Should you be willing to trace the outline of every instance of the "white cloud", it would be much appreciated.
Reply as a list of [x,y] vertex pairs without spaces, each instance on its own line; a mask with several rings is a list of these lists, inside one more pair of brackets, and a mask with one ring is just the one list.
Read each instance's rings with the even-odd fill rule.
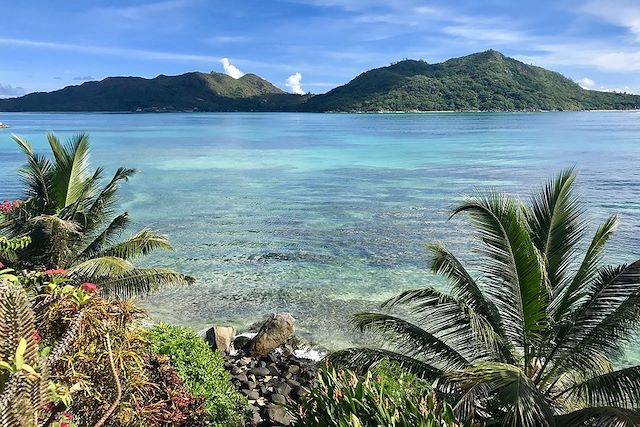
[[223,65],[224,70],[225,74],[226,74],[234,78],[234,79],[238,79],[244,75],[244,73],[240,71],[237,67],[231,64],[228,58],[222,58],[220,61]]
[[489,42],[495,44],[507,44],[522,41],[528,37],[519,32],[495,27],[471,25],[451,25],[449,26],[445,26],[442,31],[447,34],[476,42]]
[[0,98],[10,97],[14,97],[23,95],[25,92],[24,88],[20,87],[15,87],[7,84],[7,85],[0,84]]
[[301,73],[297,72],[296,73],[292,75],[287,78],[286,86],[290,88],[291,88],[292,92],[296,94],[303,95],[305,94],[305,92],[302,88],[301,83],[302,77]]
[[162,1],[143,4],[139,5],[120,7],[111,7],[94,9],[94,11],[115,16],[122,19],[122,18],[134,21],[138,21],[147,17],[151,14],[166,14],[172,12],[177,9],[185,7],[191,4],[191,0],[168,0],[166,1]]
[[600,18],[614,25],[626,28],[635,35],[640,38],[640,9],[637,0],[609,0],[605,1],[599,0],[596,1],[592,0],[583,5],[580,9],[581,12]]
[[246,36],[215,36],[204,39],[205,42],[213,44],[220,44],[241,43],[245,43],[251,41],[251,38]]
[[595,81],[586,77],[585,78],[578,80],[577,83],[584,89],[590,90],[594,88],[596,85]]
[[38,41],[25,39],[0,38],[0,45],[19,46],[52,50],[70,51],[76,53],[83,53],[101,55],[109,55],[127,57],[138,59],[163,60],[175,61],[198,62],[205,62],[212,63],[218,59],[212,56],[187,54],[168,52],[120,48],[114,48],[85,45]]

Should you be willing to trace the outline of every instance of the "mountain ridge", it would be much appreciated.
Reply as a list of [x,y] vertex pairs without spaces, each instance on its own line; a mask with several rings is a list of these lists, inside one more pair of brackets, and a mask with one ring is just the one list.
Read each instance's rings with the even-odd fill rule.
[[108,77],[100,81],[87,82],[55,91],[31,93],[18,98],[0,99],[0,111],[110,111],[117,112],[146,111],[273,111],[332,112],[437,111],[466,111],[611,110],[640,109],[640,96],[636,95],[586,90],[560,73],[524,63],[492,49],[432,64],[419,60],[405,60],[363,72],[347,83],[320,95],[297,95],[288,93],[255,74],[247,74],[237,79],[222,73],[191,72],[173,76],[160,75],[151,79],[139,77]]

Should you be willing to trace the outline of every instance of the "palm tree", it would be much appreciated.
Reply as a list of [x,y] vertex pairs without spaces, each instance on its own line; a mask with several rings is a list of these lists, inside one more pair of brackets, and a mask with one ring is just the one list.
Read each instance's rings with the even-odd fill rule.
[[[433,287],[406,291],[382,304],[388,309],[404,309],[405,316],[388,313],[359,313],[354,318],[359,331],[377,333],[388,345],[380,348],[351,348],[329,356],[336,363],[366,369],[384,359],[396,360],[409,370],[433,381],[437,391],[455,407],[456,415],[463,419],[472,416],[490,425],[529,426],[640,426],[640,365],[616,369],[613,362],[634,335],[640,322],[640,261],[620,266],[601,266],[604,248],[618,224],[615,216],[610,217],[597,230],[590,242],[582,242],[587,226],[583,208],[573,193],[574,170],[566,170],[545,185],[528,206],[511,197],[494,192],[469,198],[456,208],[451,215],[468,214],[477,233],[479,264],[472,273],[446,248],[438,244],[430,245],[432,273],[444,276],[450,285],[447,293]],[[578,259],[579,249],[586,249],[586,253]]]
[[8,236],[30,236],[31,244],[19,253],[19,267],[53,267],[66,268],[77,280],[94,282],[106,293],[122,297],[150,292],[165,284],[181,284],[192,283],[193,279],[169,269],[159,268],[137,268],[130,262],[157,249],[172,249],[165,236],[145,228],[121,241],[116,240],[130,222],[127,212],[116,215],[115,208],[117,192],[121,182],[125,182],[137,172],[133,169],[119,168],[111,179],[101,188],[103,169],[98,167],[91,174],[89,160],[90,144],[88,134],[78,134],[63,145],[54,134],[48,134],[48,141],[53,154],[53,159],[34,153],[31,144],[21,137],[13,135],[14,140],[27,157],[27,163],[19,172],[25,187],[25,201],[0,219],[0,230]]

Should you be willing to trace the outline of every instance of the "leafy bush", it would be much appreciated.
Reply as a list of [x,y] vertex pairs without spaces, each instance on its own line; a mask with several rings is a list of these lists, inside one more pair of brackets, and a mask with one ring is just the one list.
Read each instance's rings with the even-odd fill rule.
[[349,370],[339,371],[328,367],[319,371],[317,383],[310,391],[309,397],[298,406],[289,407],[295,418],[294,425],[301,427],[343,427],[352,426],[427,427],[462,426],[454,418],[451,407],[444,402],[437,401],[430,387],[426,382],[403,370],[397,364],[382,362],[361,377]]
[[[169,356],[153,354],[148,355],[146,364],[149,375],[150,384],[147,391],[152,396],[150,401],[157,402],[153,407],[147,408],[148,416],[145,416],[145,427],[163,427],[167,426],[178,427],[207,427],[207,416],[203,397],[195,397],[187,391],[175,368],[171,365]],[[159,411],[155,408],[165,409]]]
[[219,354],[211,351],[206,342],[199,337],[190,329],[162,323],[150,329],[149,336],[152,351],[169,356],[183,381],[187,390],[195,396],[204,397],[210,424],[218,426],[243,426],[247,410],[247,400],[231,387],[230,376],[224,368],[222,359]]
[[104,427],[144,426],[153,427],[204,427],[207,417],[203,399],[194,397],[185,387],[166,356],[149,353],[149,345],[136,322],[145,317],[144,312],[130,301],[115,301],[101,298],[97,287],[91,283],[80,284],[72,280],[62,268],[41,272],[15,272],[10,269],[0,270],[0,400],[0,426],[32,425],[36,418],[41,426],[87,426],[100,425]]

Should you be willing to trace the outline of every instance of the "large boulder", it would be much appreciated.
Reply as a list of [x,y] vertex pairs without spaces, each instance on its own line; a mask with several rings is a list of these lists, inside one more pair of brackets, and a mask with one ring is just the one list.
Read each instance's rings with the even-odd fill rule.
[[266,355],[275,349],[285,344],[288,340],[294,336],[295,332],[294,319],[292,315],[288,313],[273,313],[261,327],[256,335],[250,343],[248,348],[251,355],[258,356]]
[[236,332],[234,328],[229,326],[213,326],[206,331],[205,338],[208,343],[213,350],[217,350],[224,353],[228,353],[231,347],[232,340]]

